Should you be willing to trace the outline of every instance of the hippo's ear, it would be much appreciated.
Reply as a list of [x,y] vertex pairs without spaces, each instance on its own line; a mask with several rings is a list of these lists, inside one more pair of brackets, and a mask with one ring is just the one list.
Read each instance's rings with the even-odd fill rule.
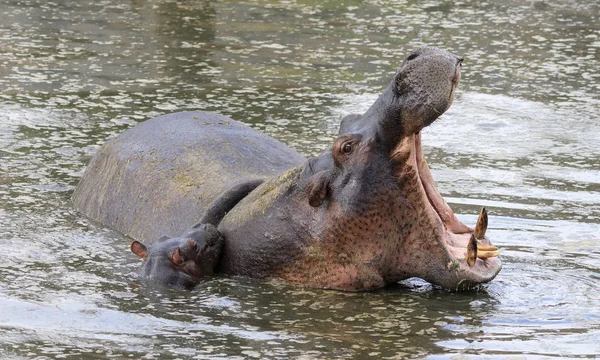
[[309,203],[313,207],[317,207],[321,206],[326,199],[329,192],[330,178],[330,173],[326,171],[322,171],[313,176],[309,181],[306,187],[306,191]]
[[340,128],[338,133],[339,135],[343,135],[351,132],[353,128],[357,128],[359,126],[361,117],[363,115],[354,113],[355,114],[350,114],[344,117],[341,122],[340,124]]
[[140,258],[145,259],[146,259],[147,255],[147,248],[145,245],[138,241],[133,241],[131,245],[131,248],[132,252],[139,256]]
[[181,253],[181,251],[179,247],[178,246],[172,255],[171,254],[171,259],[174,264],[178,265],[182,265],[185,261]]

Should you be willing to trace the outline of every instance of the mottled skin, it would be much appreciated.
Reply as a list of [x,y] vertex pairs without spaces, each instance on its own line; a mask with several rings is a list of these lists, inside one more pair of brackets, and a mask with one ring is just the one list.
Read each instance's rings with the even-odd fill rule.
[[[221,180],[217,171],[203,176],[203,180],[211,184],[207,189],[222,188],[224,179],[228,180],[234,196],[230,197],[228,190],[210,191],[210,203],[203,199],[200,205],[206,221],[216,226],[225,241],[220,259],[215,266],[215,272],[233,275],[280,279],[298,285],[350,290],[374,289],[413,276],[417,276],[450,289],[464,288],[492,280],[502,267],[498,257],[465,259],[473,230],[458,221],[437,190],[421,149],[420,130],[434,121],[450,106],[459,80],[461,59],[437,48],[423,47],[410,54],[396,73],[390,85],[365,114],[347,117],[341,124],[340,137],[335,140],[332,149],[308,161],[292,160],[297,165],[275,175],[266,165],[243,167],[253,175],[232,178],[231,174]],[[212,158],[208,166],[227,165],[230,158],[246,160],[248,152],[243,152],[244,156],[235,155],[239,145],[232,141],[228,158],[219,155],[217,146],[202,156]],[[275,165],[295,154],[276,146],[268,155],[279,158]],[[133,225],[140,227],[153,222],[140,217],[134,225],[123,224],[119,230],[126,232]],[[228,129],[215,126],[211,133],[199,131],[200,136],[219,136]],[[133,197],[129,203],[134,211],[147,205]],[[116,210],[109,202],[100,212],[113,216]],[[173,216],[191,209],[181,206],[173,213],[158,213]],[[158,181],[162,178],[151,172],[140,175]],[[95,171],[91,178],[103,180],[103,171]],[[173,258],[173,247],[161,256]],[[168,151],[181,152],[181,148],[169,146]],[[162,150],[152,153],[151,160],[161,154]],[[89,191],[82,191],[78,198],[83,199]],[[119,214],[128,213],[128,209],[120,207]],[[196,265],[201,267],[203,258],[197,258]],[[483,244],[489,244],[488,239],[478,239]],[[107,163],[109,171],[114,168],[113,163]],[[247,181],[255,181],[249,186],[243,185]],[[183,125],[178,125],[174,131],[180,131]],[[260,150],[252,146],[250,153]],[[93,207],[93,201],[85,204]]]
[[[230,274],[266,277],[278,277],[295,284],[353,290],[381,287],[391,279],[394,266],[393,258],[398,251],[398,243],[388,241],[389,238],[402,239],[410,229],[399,222],[404,213],[412,210],[404,197],[399,196],[399,186],[376,141],[364,141],[359,134],[343,135],[335,141],[332,153],[335,167],[312,174],[307,167],[290,170],[289,181],[269,180],[247,197],[226,216],[218,229],[228,238],[226,254],[219,265],[219,271]],[[242,229],[251,229],[250,234],[261,234],[241,241]],[[269,204],[262,217],[246,216],[261,210],[265,203]],[[381,269],[391,273],[383,275]],[[268,198],[272,194],[279,195],[274,198]],[[281,256],[285,256],[285,261],[281,261]],[[390,222],[390,217],[397,218]]]

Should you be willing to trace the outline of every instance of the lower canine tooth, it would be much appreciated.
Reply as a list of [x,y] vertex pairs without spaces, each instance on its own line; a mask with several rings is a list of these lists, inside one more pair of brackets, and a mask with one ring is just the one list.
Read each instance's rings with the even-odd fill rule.
[[488,220],[487,211],[485,207],[483,207],[479,215],[475,229],[474,233],[476,238],[479,239],[484,239],[488,224]]
[[474,235],[472,233],[467,247],[467,251],[465,259],[470,267],[474,266],[476,262],[478,255],[478,251],[477,247],[478,247],[477,241]]

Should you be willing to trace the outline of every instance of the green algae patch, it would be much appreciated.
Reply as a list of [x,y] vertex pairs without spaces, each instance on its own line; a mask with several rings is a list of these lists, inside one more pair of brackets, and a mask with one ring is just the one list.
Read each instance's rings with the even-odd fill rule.
[[190,175],[186,173],[175,173],[172,179],[178,189],[181,190],[185,197],[186,196],[187,196],[191,189],[192,188],[198,186],[198,185]]
[[296,184],[296,180],[303,167],[297,166],[276,177],[268,179],[239,203],[224,219],[223,222],[237,226],[239,226],[255,217],[257,215],[265,215],[269,209],[282,196],[290,191]]

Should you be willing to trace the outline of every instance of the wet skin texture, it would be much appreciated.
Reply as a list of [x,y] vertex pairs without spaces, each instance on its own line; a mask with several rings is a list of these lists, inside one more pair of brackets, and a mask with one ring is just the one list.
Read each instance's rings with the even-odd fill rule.
[[[218,172],[204,176],[204,181],[217,178],[204,192],[210,200],[199,205],[205,221],[215,225],[225,239],[221,257],[215,264],[215,273],[279,279],[298,285],[350,290],[374,289],[409,277],[416,276],[450,289],[467,288],[492,280],[502,267],[498,257],[478,258],[472,251],[473,247],[489,245],[488,238],[471,239],[474,230],[459,222],[438,192],[422,152],[420,130],[434,121],[450,106],[460,78],[461,59],[437,48],[423,47],[410,54],[396,73],[390,85],[364,115],[349,116],[342,121],[339,138],[334,141],[332,149],[313,159],[294,162],[298,165],[275,176],[268,166],[251,166],[252,177],[239,176],[230,191],[209,191],[220,186]],[[249,163],[248,149],[239,136],[237,141],[219,147],[225,151],[231,146],[241,163]],[[232,158],[222,156],[215,150],[203,155],[226,166]],[[279,148],[268,154],[285,160],[295,155],[294,151]],[[82,189],[73,199],[93,207],[98,201],[83,201],[89,191]],[[215,127],[201,136],[219,136],[228,131],[226,127]],[[109,170],[133,158],[129,155],[118,162],[105,162]],[[107,218],[117,210],[109,204],[96,213],[107,214]],[[90,178],[102,178],[107,171],[92,170]],[[134,197],[129,205],[148,206]],[[162,177],[144,173],[154,181],[161,181]],[[117,229],[127,233],[129,224]],[[161,152],[152,151],[154,162]],[[203,125],[216,125],[215,121],[205,121]],[[146,132],[158,133],[157,128],[150,128]],[[151,221],[138,218],[142,225]],[[253,134],[253,129],[240,133]],[[181,122],[178,129],[188,126]],[[162,251],[163,257],[173,256]],[[197,258],[200,266],[203,258]],[[173,268],[163,264],[169,271]]]

